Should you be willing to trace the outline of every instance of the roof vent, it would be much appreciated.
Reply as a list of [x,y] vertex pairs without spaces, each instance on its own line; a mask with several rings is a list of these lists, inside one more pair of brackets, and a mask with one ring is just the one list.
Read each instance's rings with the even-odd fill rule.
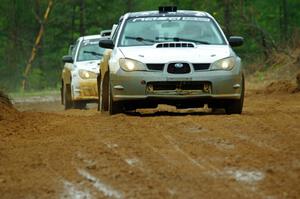
[[159,13],[162,13],[175,12],[177,11],[177,7],[175,6],[160,6],[159,9]]
[[195,45],[193,43],[183,42],[166,42],[162,43],[158,43],[156,46],[156,48],[195,48]]

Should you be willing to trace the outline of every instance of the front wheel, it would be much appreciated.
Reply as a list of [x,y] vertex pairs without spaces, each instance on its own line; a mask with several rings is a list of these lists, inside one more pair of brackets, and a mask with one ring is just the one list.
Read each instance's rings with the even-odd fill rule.
[[242,112],[244,100],[245,87],[245,83],[244,76],[242,76],[242,85],[241,96],[239,100],[232,100],[228,102],[227,103],[225,109],[226,113],[229,114],[241,114]]
[[112,115],[120,113],[124,112],[123,111],[123,107],[121,102],[115,102],[113,99],[112,93],[112,89],[110,85],[109,94],[109,105],[108,110],[109,108],[109,114]]
[[65,110],[70,109],[71,109],[73,104],[72,105],[71,92],[71,88],[70,84],[64,84],[63,93],[63,97]]

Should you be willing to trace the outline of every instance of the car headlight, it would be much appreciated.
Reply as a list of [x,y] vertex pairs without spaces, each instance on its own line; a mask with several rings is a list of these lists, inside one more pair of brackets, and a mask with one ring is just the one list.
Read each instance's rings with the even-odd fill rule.
[[236,63],[236,59],[233,57],[227,57],[229,58],[225,58],[217,61],[212,64],[210,69],[213,70],[231,70],[235,67]]
[[83,79],[96,79],[97,78],[97,74],[96,73],[84,70],[79,70],[79,76]]
[[125,71],[129,71],[127,72],[134,71],[141,71],[146,70],[146,65],[141,62],[135,60],[122,58],[119,60],[119,64],[121,68]]

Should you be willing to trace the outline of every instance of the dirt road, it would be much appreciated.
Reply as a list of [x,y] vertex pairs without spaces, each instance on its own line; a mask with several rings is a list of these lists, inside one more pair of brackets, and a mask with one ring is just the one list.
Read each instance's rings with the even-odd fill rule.
[[91,198],[260,198],[268,199],[300,198],[300,93],[290,94],[285,93],[263,94],[248,91],[245,101],[244,114],[238,115],[210,114],[207,110],[191,110],[177,111],[171,107],[163,106],[156,110],[145,111],[140,114],[122,114],[111,116],[100,114],[93,107],[88,110],[76,110],[64,111],[59,102],[52,102],[17,104],[18,109],[26,112],[16,113],[0,120],[0,198],[68,198],[72,199]]

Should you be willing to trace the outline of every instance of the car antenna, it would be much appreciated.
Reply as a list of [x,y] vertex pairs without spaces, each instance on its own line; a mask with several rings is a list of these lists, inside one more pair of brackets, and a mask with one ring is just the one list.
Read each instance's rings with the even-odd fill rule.
[[159,9],[159,13],[164,13],[173,12],[177,12],[177,6],[160,6]]

